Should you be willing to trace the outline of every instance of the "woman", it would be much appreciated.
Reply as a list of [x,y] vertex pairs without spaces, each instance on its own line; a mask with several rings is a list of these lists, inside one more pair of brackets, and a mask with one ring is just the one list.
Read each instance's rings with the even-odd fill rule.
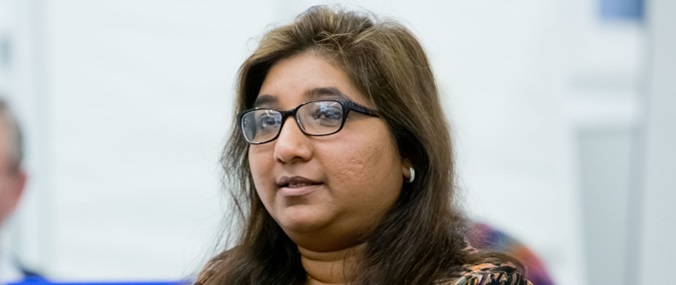
[[464,238],[465,221],[453,205],[454,173],[448,126],[441,108],[433,75],[422,47],[407,29],[393,21],[375,21],[372,16],[321,7],[313,7],[298,17],[295,22],[272,30],[263,37],[257,49],[240,68],[237,101],[237,124],[228,141],[222,161],[235,206],[243,218],[242,233],[236,246],[215,257],[199,275],[196,284],[479,284],[526,284],[518,262],[498,254],[486,254],[468,248]]

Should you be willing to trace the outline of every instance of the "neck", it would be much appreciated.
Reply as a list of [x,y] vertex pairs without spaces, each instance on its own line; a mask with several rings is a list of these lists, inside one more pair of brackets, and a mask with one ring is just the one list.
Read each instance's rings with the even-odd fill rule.
[[345,284],[353,278],[354,268],[358,259],[363,253],[365,244],[363,243],[352,247],[336,251],[326,252],[315,251],[300,247],[298,247],[301,257],[301,263],[308,276],[307,285],[334,284]]

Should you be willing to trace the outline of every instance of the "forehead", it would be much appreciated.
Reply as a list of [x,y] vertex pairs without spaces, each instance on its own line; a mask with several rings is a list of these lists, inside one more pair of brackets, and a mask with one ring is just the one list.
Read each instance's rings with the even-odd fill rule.
[[261,85],[259,92],[256,97],[255,106],[278,106],[299,104],[307,101],[326,98],[345,98],[362,104],[366,104],[365,98],[352,83],[346,72],[327,58],[313,53],[304,53],[292,57],[280,60],[273,64],[268,71]]

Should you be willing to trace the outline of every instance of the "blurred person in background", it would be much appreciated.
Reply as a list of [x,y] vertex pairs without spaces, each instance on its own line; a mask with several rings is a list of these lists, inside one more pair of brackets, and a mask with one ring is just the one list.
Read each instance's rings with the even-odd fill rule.
[[[0,97],[0,231],[3,229],[8,219],[17,207],[24,191],[27,177],[25,172],[21,166],[23,156],[22,137],[21,131],[16,117],[2,97]],[[36,274],[22,267],[15,259],[11,252],[6,248],[0,247],[0,284],[5,284],[10,282],[19,281],[29,277],[37,277]]]

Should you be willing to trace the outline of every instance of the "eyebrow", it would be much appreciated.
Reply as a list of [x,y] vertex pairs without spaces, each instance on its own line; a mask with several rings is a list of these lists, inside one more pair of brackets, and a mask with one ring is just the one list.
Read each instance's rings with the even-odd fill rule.
[[335,97],[346,98],[346,96],[338,89],[334,87],[321,87],[317,88],[314,88],[309,90],[305,92],[305,96],[314,99],[326,97]]
[[[308,100],[312,100],[329,97],[330,98],[347,98],[347,96],[343,93],[336,87],[319,87],[310,89],[304,92],[304,97],[308,98]],[[258,107],[274,105],[279,99],[275,96],[265,94],[263,95],[259,95],[256,99],[253,106]]]
[[268,105],[272,105],[277,102],[277,97],[276,97],[269,95],[259,95],[254,102],[253,107],[257,108],[260,107]]

